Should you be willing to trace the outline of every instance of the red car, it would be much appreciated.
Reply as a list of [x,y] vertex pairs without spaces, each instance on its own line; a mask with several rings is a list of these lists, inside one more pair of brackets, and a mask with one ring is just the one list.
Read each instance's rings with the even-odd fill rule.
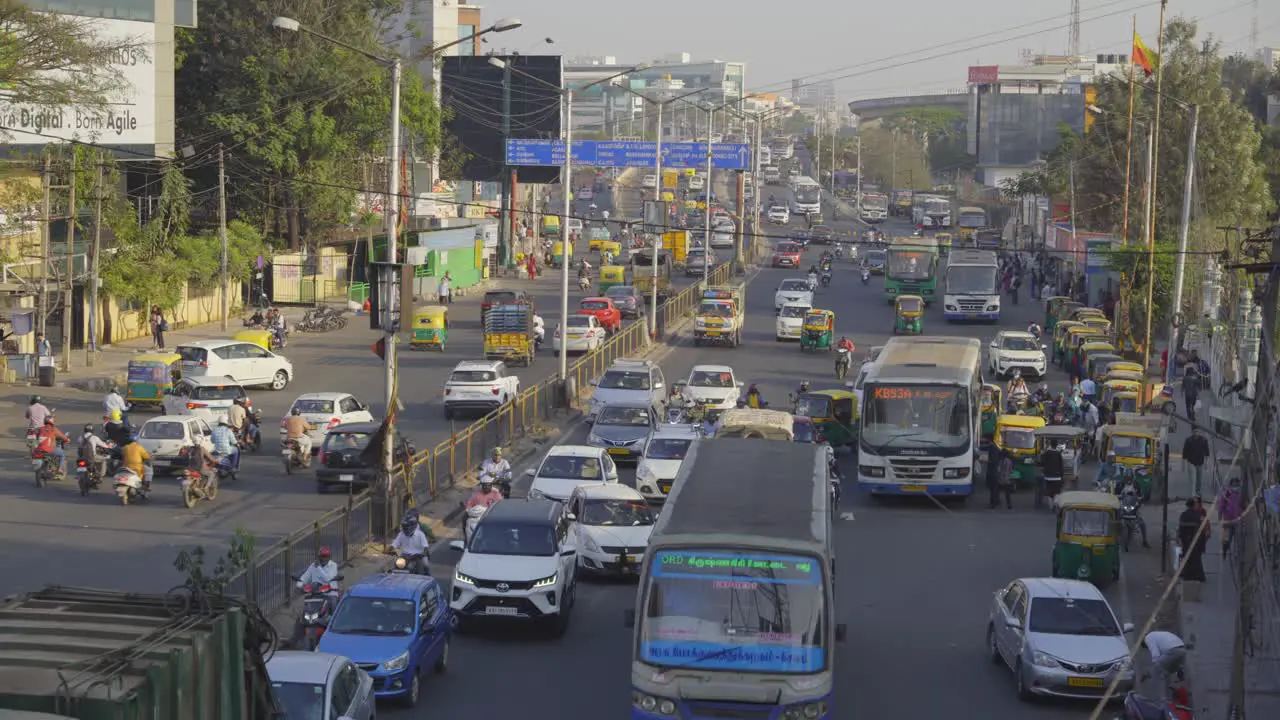
[[784,242],[777,245],[772,256],[771,266],[775,268],[785,267],[796,268],[800,267],[802,252],[802,248],[798,243]]
[[588,297],[580,301],[579,314],[595,316],[606,331],[612,333],[621,329],[622,321],[621,311],[609,297]]

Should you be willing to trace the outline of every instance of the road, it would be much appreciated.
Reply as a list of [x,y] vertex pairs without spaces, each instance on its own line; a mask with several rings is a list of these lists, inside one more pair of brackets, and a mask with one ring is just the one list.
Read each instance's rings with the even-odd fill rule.
[[[941,508],[926,500],[876,501],[860,497],[847,498],[848,514],[837,528],[842,621],[849,625],[849,640],[837,650],[837,702],[842,716],[937,718],[960,720],[1013,720],[1079,718],[1088,708],[1077,703],[1021,703],[1015,698],[1011,677],[990,664],[984,649],[985,623],[993,592],[1015,577],[1047,575],[1054,524],[1048,512],[1032,510],[1030,494],[1015,495],[1015,510],[987,510],[982,494],[963,507]],[[622,624],[622,611],[635,603],[635,584],[590,581],[580,589],[577,612],[568,635],[558,642],[513,629],[457,638],[452,655],[454,673],[427,686],[422,711],[393,710],[379,717],[404,720],[443,716],[511,717],[528,713],[528,708],[553,708],[584,717],[622,717],[627,712],[631,634]],[[748,292],[747,343],[736,350],[691,347],[686,340],[661,361],[667,378],[681,378],[697,363],[729,363],[741,381],[758,384],[767,400],[783,405],[788,392],[807,379],[817,387],[835,384],[830,355],[802,354],[795,345],[774,342],[772,300],[777,283],[795,272],[764,269],[754,279]],[[883,343],[889,335],[893,312],[881,298],[880,280],[863,288],[851,264],[838,264],[832,287],[819,293],[819,305],[837,311],[837,333],[848,334],[862,347]],[[1124,580],[1108,591],[1122,621],[1142,622],[1152,607],[1148,587],[1158,560],[1155,550],[1127,558]],[[998,327],[946,325],[936,306],[928,311],[926,333],[991,338]],[[1006,305],[1003,327],[1023,327],[1042,312],[1038,305]],[[438,576],[447,584],[456,553],[446,550],[436,559]],[[579,427],[566,442],[584,442],[585,430]],[[1066,379],[1056,372],[1048,380],[1059,388]],[[903,234],[906,228],[892,225],[885,232]]]
[[[159,479],[150,503],[122,508],[107,487],[85,499],[78,496],[72,482],[36,489],[26,459],[22,415],[29,393],[38,391],[58,414],[60,428],[76,437],[84,424],[101,422],[100,398],[71,388],[9,388],[0,398],[0,406],[9,420],[0,447],[0,484],[6,496],[0,506],[0,596],[53,584],[81,585],[142,591],[164,591],[181,579],[170,567],[179,549],[199,544],[220,548],[238,528],[249,532],[262,549],[344,502],[344,495],[318,495],[307,473],[286,477],[280,465],[275,424],[301,392],[348,391],[372,406],[376,418],[383,414],[382,364],[369,350],[377,335],[355,321],[345,331],[318,336],[295,334],[284,353],[297,368],[297,378],[283,391],[251,390],[251,398],[266,416],[265,445],[259,455],[246,455],[238,482],[223,487],[216,501],[187,512],[181,505],[175,482]],[[443,418],[440,390],[455,363],[480,357],[479,298],[461,298],[452,309],[449,345],[445,353],[400,353],[400,369],[405,409],[400,415],[401,428],[423,450],[447,439],[454,426]],[[501,285],[523,288],[533,294],[549,333],[559,320],[559,273],[550,271],[536,280],[504,279]],[[528,388],[556,373],[556,359],[547,351],[532,368],[515,370]],[[613,196],[606,191],[594,201],[600,210],[613,210]],[[590,202],[578,200],[575,214],[586,218]],[[574,278],[571,282],[570,308],[581,298]],[[676,277],[676,285],[688,285],[686,278]]]

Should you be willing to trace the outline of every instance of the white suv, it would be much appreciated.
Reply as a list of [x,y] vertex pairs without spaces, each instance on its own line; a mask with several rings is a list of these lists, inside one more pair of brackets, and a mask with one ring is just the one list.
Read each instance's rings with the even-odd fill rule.
[[557,636],[563,635],[568,628],[576,595],[577,546],[569,531],[570,519],[560,503],[541,500],[511,500],[494,504],[480,520],[466,542],[452,541],[449,546],[464,552],[455,567],[449,603],[459,621],[459,629],[465,631],[472,624],[489,620],[548,622]]
[[665,405],[665,386],[663,374],[659,366],[654,361],[639,359],[618,359],[598,378],[590,381],[594,389],[589,403],[588,418],[593,420],[601,408],[608,404],[623,404],[646,405],[660,408]]
[[785,225],[789,223],[790,216],[790,212],[786,206],[773,206],[768,209],[767,214],[768,221],[774,224],[778,224]]
[[503,361],[487,361],[464,361],[457,364],[445,384],[443,392],[444,412],[445,419],[451,419],[461,411],[476,411],[486,414],[516,399],[521,391],[518,376],[510,375]]
[[1043,377],[1047,373],[1045,347],[1030,333],[1018,331],[1002,331],[996,335],[989,346],[989,368],[992,375],[996,378],[1010,374],[1017,369],[1025,376]]

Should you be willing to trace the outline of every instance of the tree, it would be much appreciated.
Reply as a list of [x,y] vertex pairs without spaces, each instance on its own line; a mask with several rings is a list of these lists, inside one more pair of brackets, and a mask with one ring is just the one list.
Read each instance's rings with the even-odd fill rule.
[[1280,69],[1267,67],[1261,62],[1237,55],[1226,58],[1223,67],[1223,85],[1231,90],[1237,99],[1252,115],[1263,137],[1261,162],[1274,200],[1280,206],[1280,126],[1267,126],[1268,95],[1280,94]]
[[101,38],[99,24],[91,18],[33,12],[22,0],[0,0],[0,82],[7,102],[13,105],[31,105],[100,107],[106,105],[112,93],[122,88],[124,83],[119,68],[122,60],[144,59],[148,57],[147,49],[133,38]]
[[[886,190],[894,188],[929,189],[932,185],[931,176],[923,144],[919,138],[906,131],[867,124],[863,124],[860,130],[862,148],[861,159],[864,182],[880,184]],[[846,149],[846,161],[849,167],[855,166],[849,161]]]
[[[304,33],[283,33],[271,27],[270,17],[281,14],[295,18],[307,28],[387,58],[398,52],[379,40],[402,5],[378,0],[362,0],[334,5],[317,0],[290,0],[283,5],[265,0],[202,2],[200,28],[179,34],[178,104],[186,109],[179,121],[179,135],[221,142],[233,149],[229,172],[246,183],[245,192],[232,193],[230,212],[287,238],[294,249],[319,240],[326,233],[352,220],[356,193],[364,184],[364,159],[370,151],[385,157],[390,99],[389,71],[371,60]],[[421,58],[406,58],[401,93],[402,149],[426,157],[439,145],[439,112],[416,67]],[[199,186],[210,187],[217,180],[209,165],[194,175]]]

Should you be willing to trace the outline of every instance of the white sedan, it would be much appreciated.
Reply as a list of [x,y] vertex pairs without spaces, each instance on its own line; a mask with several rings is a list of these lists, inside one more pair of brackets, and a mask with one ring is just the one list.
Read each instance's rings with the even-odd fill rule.
[[594,315],[570,315],[568,319],[567,338],[562,339],[562,335],[566,334],[562,325],[557,325],[553,337],[553,350],[558,355],[562,349],[571,353],[590,353],[599,348],[607,340],[607,333]]
[[778,224],[785,225],[789,223],[790,213],[786,207],[780,206],[774,206],[768,209],[767,217],[768,221],[774,224]]
[[337,392],[305,393],[296,399],[280,423],[282,433],[285,420],[296,408],[309,425],[308,435],[311,440],[313,454],[318,453],[325,436],[329,429],[341,424],[361,422],[376,422],[368,407],[349,393]]
[[624,577],[638,574],[657,517],[643,495],[627,485],[611,483],[582,485],[574,489],[567,504],[570,532],[576,536],[578,552],[577,559],[579,569],[592,574],[606,574]]
[[618,473],[616,465],[605,449],[582,445],[558,445],[551,448],[543,459],[538,469],[527,470],[526,474],[532,478],[527,495],[530,500],[549,499],[565,503],[576,488],[585,484],[618,483]]

